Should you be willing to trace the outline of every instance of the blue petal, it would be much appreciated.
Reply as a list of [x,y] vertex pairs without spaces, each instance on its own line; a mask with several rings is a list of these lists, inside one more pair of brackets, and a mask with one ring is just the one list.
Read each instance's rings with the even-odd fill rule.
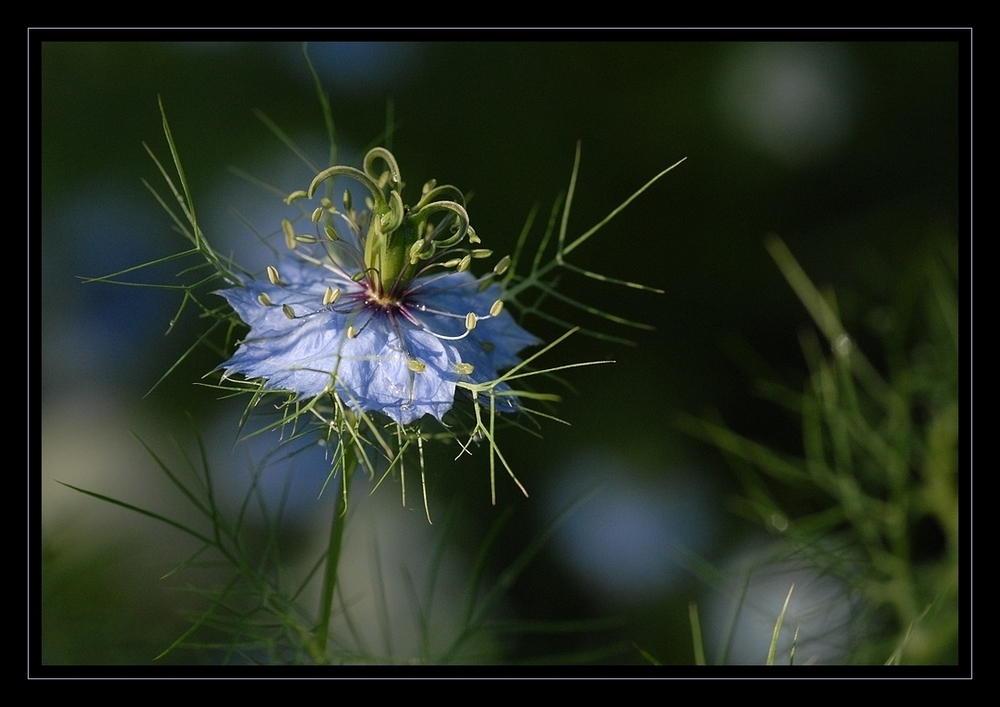
[[[464,338],[454,342],[460,353],[461,361],[475,367],[468,378],[477,384],[498,379],[501,371],[520,363],[519,352],[542,341],[519,326],[505,309],[498,316],[483,320]],[[484,317],[502,293],[500,286],[495,284],[480,293],[478,280],[466,272],[450,274],[422,287],[417,280],[412,287],[416,293],[411,299],[433,310],[451,313],[458,317],[449,317],[425,312],[422,320],[435,332],[453,336],[461,334],[465,328],[464,316],[470,311]],[[498,409],[509,412],[517,409],[516,398],[502,396],[497,398]],[[500,392],[511,390],[506,384],[501,384],[495,389]]]

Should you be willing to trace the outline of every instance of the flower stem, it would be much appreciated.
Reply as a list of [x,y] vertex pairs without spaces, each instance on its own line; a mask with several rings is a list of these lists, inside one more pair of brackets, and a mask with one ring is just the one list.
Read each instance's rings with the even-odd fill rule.
[[333,510],[320,605],[320,622],[316,631],[316,637],[313,654],[316,662],[324,664],[328,663],[327,646],[339,562],[345,526],[349,485],[357,464],[357,456],[352,444],[348,445],[342,458],[343,486],[340,503],[335,500]]

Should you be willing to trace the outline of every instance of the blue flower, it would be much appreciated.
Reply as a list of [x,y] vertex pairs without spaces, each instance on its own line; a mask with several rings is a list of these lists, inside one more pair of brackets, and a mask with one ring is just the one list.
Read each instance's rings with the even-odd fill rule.
[[[494,284],[481,291],[481,282],[467,272],[452,272],[415,278],[391,298],[378,293],[374,279],[352,277],[336,263],[288,257],[269,270],[269,278],[251,280],[245,286],[219,291],[251,330],[224,368],[226,375],[241,374],[250,379],[266,379],[266,389],[294,392],[304,399],[333,392],[348,406],[357,411],[383,413],[402,426],[428,414],[440,420],[454,405],[457,381],[484,383],[498,378],[500,371],[520,363],[519,351],[541,342],[518,325],[500,305],[500,285]],[[502,395],[497,398],[497,409],[508,412],[516,410],[516,398]],[[505,383],[494,390],[509,391]]]
[[[332,393],[352,410],[381,413],[404,426],[428,414],[441,421],[454,404],[458,382],[485,383],[498,379],[501,371],[519,363],[521,349],[541,343],[503,310],[500,285],[489,281],[506,266],[501,265],[479,280],[466,271],[472,258],[489,256],[488,250],[459,248],[462,238],[478,243],[463,206],[426,198],[416,208],[403,210],[386,198],[382,215],[377,209],[359,216],[351,211],[349,197],[345,199],[346,214],[327,205],[313,213],[317,225],[323,218],[338,217],[350,226],[350,237],[342,239],[327,226],[325,239],[298,235],[299,240],[319,245],[300,247],[287,221],[284,225],[287,243],[294,250],[268,269],[267,276],[220,292],[251,330],[223,368],[227,377],[238,373],[249,379],[265,379],[265,390],[289,391],[304,399]],[[519,405],[505,382],[493,387],[498,411],[513,412]],[[430,212],[445,213],[444,225],[427,225]]]

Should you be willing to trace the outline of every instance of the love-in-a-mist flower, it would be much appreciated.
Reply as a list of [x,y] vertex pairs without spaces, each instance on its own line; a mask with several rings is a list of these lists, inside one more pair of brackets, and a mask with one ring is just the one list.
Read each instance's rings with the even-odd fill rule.
[[[499,379],[501,371],[520,363],[519,352],[541,342],[519,326],[503,307],[501,286],[494,280],[505,272],[509,259],[501,259],[487,275],[476,279],[468,270],[473,260],[492,256],[489,250],[473,247],[481,242],[470,225],[462,194],[454,187],[427,183],[417,204],[405,207],[401,195],[402,185],[396,160],[388,151],[378,147],[367,154],[363,171],[338,165],[319,173],[307,190],[291,194],[289,203],[311,198],[321,184],[335,176],[349,176],[369,190],[368,208],[359,214],[352,208],[350,192],[345,192],[342,211],[324,197],[312,213],[315,234],[297,234],[290,221],[283,221],[287,252],[266,270],[268,275],[219,292],[251,330],[224,367],[225,375],[265,380],[264,390],[291,392],[304,399],[333,393],[344,406],[358,412],[383,414],[404,426],[428,414],[440,421],[453,406],[459,382],[486,383]],[[511,413],[519,404],[503,382],[491,386],[495,409]],[[374,165],[383,161],[389,170],[375,174]]]

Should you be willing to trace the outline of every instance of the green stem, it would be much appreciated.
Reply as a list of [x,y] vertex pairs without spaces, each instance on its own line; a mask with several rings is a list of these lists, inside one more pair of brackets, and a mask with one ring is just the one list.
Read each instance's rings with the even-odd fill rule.
[[341,501],[334,504],[320,606],[320,622],[317,628],[314,655],[316,663],[328,663],[327,645],[335,592],[339,559],[341,553],[346,517],[349,485],[357,463],[357,457],[352,445],[347,447],[342,460],[344,478]]

